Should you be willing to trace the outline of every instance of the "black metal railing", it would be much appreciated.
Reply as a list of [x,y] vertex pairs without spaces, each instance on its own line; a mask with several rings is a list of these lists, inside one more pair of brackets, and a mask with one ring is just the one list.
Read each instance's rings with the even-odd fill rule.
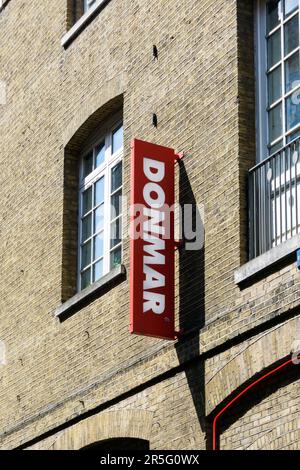
[[278,245],[300,232],[300,138],[287,145],[287,146],[278,152],[258,164],[249,171],[249,177],[248,186],[249,194],[248,198],[249,206],[249,257],[252,259],[264,253],[273,247]]

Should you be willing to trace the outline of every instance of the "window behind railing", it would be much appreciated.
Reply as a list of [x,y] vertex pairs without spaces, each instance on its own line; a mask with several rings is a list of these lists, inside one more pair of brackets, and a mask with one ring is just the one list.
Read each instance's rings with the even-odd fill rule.
[[257,154],[256,159],[257,165],[249,171],[249,257],[253,258],[284,242],[299,232],[299,222],[300,218],[299,209],[299,179],[300,175],[299,154],[300,124],[300,45],[299,21],[300,0],[256,0],[256,7],[256,93],[257,97],[256,104]]
[[300,232],[300,160],[299,156],[300,148],[300,139],[297,140],[288,145],[278,152],[252,168],[249,173],[249,253],[250,259],[254,258],[289,239]]

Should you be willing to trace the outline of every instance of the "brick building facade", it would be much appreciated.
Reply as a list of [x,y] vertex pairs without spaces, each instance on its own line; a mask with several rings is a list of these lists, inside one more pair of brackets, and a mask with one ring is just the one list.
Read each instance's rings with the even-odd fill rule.
[[[299,47],[295,26],[299,16],[299,1],[267,2],[252,0],[98,0],[87,2],[68,0],[1,0],[0,5],[0,176],[0,334],[2,358],[0,368],[0,445],[2,449],[80,449],[95,445],[100,448],[211,449],[214,437],[220,449],[300,449],[300,367],[289,361],[300,348],[300,277],[295,260],[300,238],[298,227],[298,176],[297,104],[290,104],[288,93],[299,85],[290,85],[292,72],[297,79],[297,66],[291,62]],[[94,172],[98,172],[96,159],[101,157],[98,137],[105,136],[105,154],[110,161],[103,175],[122,157],[122,196],[130,196],[130,142],[134,137],[185,152],[185,158],[176,170],[176,196],[181,204],[191,203],[201,208],[200,216],[205,230],[204,246],[195,252],[180,248],[176,256],[176,326],[183,334],[174,342],[129,335],[129,237],[124,237],[121,248],[101,248],[103,260],[79,247],[78,220],[79,162],[88,165],[89,150],[94,148]],[[270,62],[269,78],[280,66],[286,89],[269,105],[269,138],[264,156],[257,156],[264,145],[258,141],[265,127],[258,99],[260,59],[258,25],[263,21],[267,7],[269,53],[279,54],[274,44],[279,33],[286,53]],[[112,150],[122,121],[123,146],[117,158]],[[281,98],[285,127],[280,135],[277,108]],[[277,78],[272,75],[269,95],[276,92]],[[123,206],[123,234],[129,227]],[[96,235],[92,246],[98,250]]]

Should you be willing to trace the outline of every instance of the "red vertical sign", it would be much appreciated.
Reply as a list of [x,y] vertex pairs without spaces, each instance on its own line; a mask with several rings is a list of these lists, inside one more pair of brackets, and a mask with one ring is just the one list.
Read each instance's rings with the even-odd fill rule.
[[174,339],[174,247],[174,207],[175,163],[176,156],[173,149],[168,148],[134,139],[132,143],[131,166],[131,229],[130,288],[130,332],[137,334],[167,339]]

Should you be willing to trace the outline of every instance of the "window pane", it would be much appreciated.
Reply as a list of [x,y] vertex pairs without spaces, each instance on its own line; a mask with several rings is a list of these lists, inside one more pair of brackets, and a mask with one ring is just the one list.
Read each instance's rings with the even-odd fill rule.
[[102,178],[96,182],[95,187],[95,204],[96,206],[103,202],[104,200],[104,177]]
[[269,141],[271,142],[277,139],[282,133],[282,105],[280,104],[276,106],[276,107],[269,111]]
[[285,48],[285,54],[287,54],[299,46],[299,20],[298,15],[294,17],[287,23],[286,24],[284,28]]
[[92,206],[92,187],[88,188],[83,194],[82,205],[82,210],[83,214],[81,215],[84,215],[91,210]]
[[113,133],[112,140],[112,153],[114,153],[121,149],[123,146],[123,125],[120,126],[120,127],[116,129]]
[[288,130],[300,123],[300,104],[296,104],[300,101],[295,97],[293,93],[286,101],[286,122],[287,130]]
[[101,260],[94,264],[93,269],[93,280],[96,281],[100,279],[103,275],[103,260]]
[[286,88],[286,93],[299,85],[300,85],[300,77],[299,56],[299,52],[297,52],[297,53],[290,57],[285,63]]
[[91,284],[90,273],[91,275],[91,270],[89,269],[85,271],[81,274],[81,288],[82,290],[89,286]]
[[88,239],[91,235],[92,229],[92,219],[91,214],[87,216],[82,220],[82,242],[83,242]]
[[300,136],[300,129],[296,131],[287,136],[287,141],[288,143],[292,141]]
[[122,164],[121,162],[118,164],[112,169],[111,174],[111,191],[112,193],[122,185]]
[[93,170],[93,152],[91,152],[84,158],[83,163],[83,177],[85,177],[90,174]]
[[95,237],[94,240],[94,260],[95,260],[103,256],[103,233],[101,233]]
[[122,231],[121,218],[120,218],[116,220],[111,224],[111,248],[112,248],[117,245],[121,242],[121,233]]
[[269,155],[271,155],[278,151],[282,148],[283,143],[282,140],[280,141],[272,146],[273,147],[270,147],[269,151]]
[[95,211],[94,216],[94,229],[95,233],[103,229],[104,225],[104,205],[102,205]]
[[119,216],[121,212],[121,205],[122,199],[121,201],[122,194],[122,190],[120,190],[111,197],[111,220],[112,220]]
[[117,266],[121,264],[121,247],[118,247],[117,249],[111,252],[110,259],[110,268],[112,269]]
[[98,167],[104,162],[105,158],[105,144],[103,141],[101,144],[96,147],[95,152],[95,166]]
[[280,3],[282,3],[278,0],[273,0],[267,3],[267,30],[268,32],[275,28],[279,23],[280,19]]
[[91,240],[81,247],[81,269],[83,269],[91,263]]
[[277,100],[281,97],[282,90],[281,89],[281,66],[277,68],[272,72],[268,75],[268,80],[269,100],[269,104],[271,104]]
[[273,66],[275,64],[280,61],[281,57],[281,46],[280,35],[280,31],[275,32],[277,33],[272,34],[272,35],[268,40],[268,66],[269,68]]
[[285,0],[285,17],[286,17],[296,10],[298,7],[299,0]]

